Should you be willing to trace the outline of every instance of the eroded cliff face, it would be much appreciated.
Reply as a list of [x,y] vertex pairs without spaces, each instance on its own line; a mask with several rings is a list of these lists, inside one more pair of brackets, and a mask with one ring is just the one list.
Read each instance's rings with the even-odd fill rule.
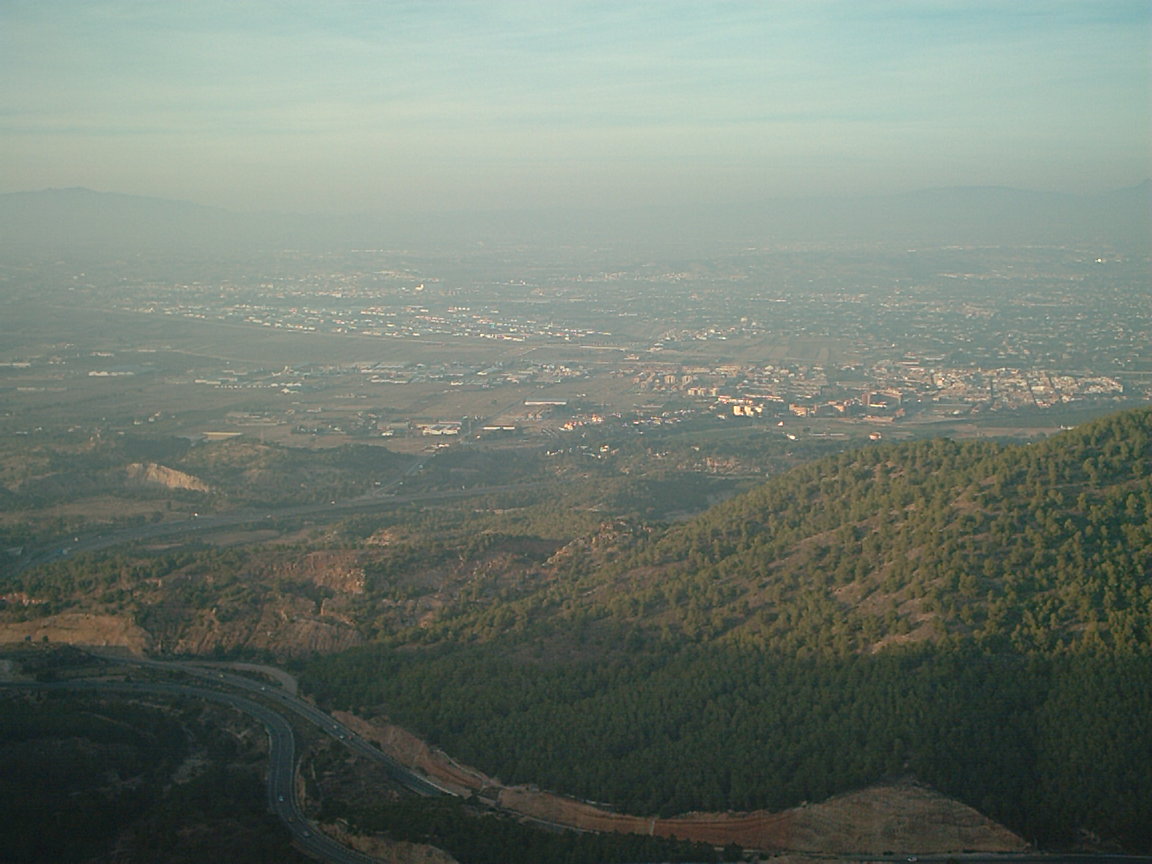
[[204,655],[241,649],[268,652],[280,657],[307,656],[315,653],[324,654],[344,650],[362,644],[364,640],[348,620],[324,615],[311,600],[292,596],[281,596],[270,599],[250,614],[224,621],[216,609],[198,611],[180,621],[177,627],[166,628],[166,632],[155,634],[155,641],[162,650],[181,654]]
[[249,563],[242,575],[194,564],[162,575],[142,579],[132,576],[132,562],[125,563],[123,582],[116,586],[120,599],[106,602],[98,596],[83,597],[75,608],[52,615],[32,614],[45,601],[36,596],[5,597],[0,605],[0,641],[44,641],[97,646],[120,646],[138,653],[176,653],[203,656],[243,649],[285,657],[339,652],[365,642],[354,615],[353,599],[364,592],[366,576],[354,553],[336,550],[295,554],[281,552]]
[[[195,608],[171,602],[145,623],[160,650],[197,655],[244,650],[266,652],[282,657],[332,653],[360,645],[365,641],[347,607],[351,598],[364,592],[366,575],[354,552],[339,550],[320,550],[297,555],[271,555],[263,562],[253,562],[254,568],[246,577],[250,590],[244,601],[220,601],[208,608]],[[170,601],[180,593],[173,591],[167,595]],[[197,578],[194,574],[183,578]]]
[[360,556],[354,551],[334,551],[322,550],[308,553],[300,557],[276,563],[272,569],[277,576],[286,579],[306,582],[329,589],[340,594],[358,595],[364,593],[366,580],[365,570],[359,563]]
[[284,597],[270,601],[257,614],[223,622],[213,610],[198,611],[169,609],[162,624],[151,622],[149,627],[138,626],[129,615],[69,612],[23,621],[0,622],[0,643],[26,641],[60,643],[99,647],[124,647],[135,653],[174,653],[206,656],[243,649],[270,653],[280,658],[337,652],[362,644],[364,639],[348,621],[316,613],[314,604],[297,598]]
[[170,489],[176,489],[200,492],[210,492],[210,487],[205,482],[193,475],[155,463],[132,463],[125,467],[126,476],[129,482],[144,485],[158,486]]

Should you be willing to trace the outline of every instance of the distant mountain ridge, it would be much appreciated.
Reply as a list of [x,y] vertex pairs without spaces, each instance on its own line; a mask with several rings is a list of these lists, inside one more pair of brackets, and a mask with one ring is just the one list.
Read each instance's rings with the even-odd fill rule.
[[159,252],[206,251],[241,248],[274,240],[278,229],[282,232],[284,220],[278,217],[255,217],[184,201],[97,191],[80,187],[9,193],[0,196],[0,248],[25,247],[38,250],[81,251],[105,250],[113,254],[135,251]]
[[949,187],[875,196],[776,199],[727,206],[709,205],[688,210],[663,207],[603,210],[363,214],[334,217],[305,215],[242,213],[181,201],[70,187],[0,194],[0,250],[18,248],[66,251],[102,249],[114,254],[135,251],[211,252],[283,247],[341,248],[411,244],[443,245],[477,241],[547,243],[632,243],[690,250],[719,243],[769,243],[775,241],[899,241],[913,243],[982,243],[1102,241],[1146,246],[1152,237],[1152,180],[1135,186],[1095,195],[1073,195],[997,187]]

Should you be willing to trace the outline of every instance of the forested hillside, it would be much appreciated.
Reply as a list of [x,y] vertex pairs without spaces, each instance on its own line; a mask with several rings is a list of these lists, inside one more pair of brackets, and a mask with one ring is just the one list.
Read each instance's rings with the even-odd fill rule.
[[536,587],[376,644],[314,662],[306,673],[310,688],[329,703],[390,716],[506,782],[532,782],[646,813],[784,807],[898,775],[912,775],[970,804],[1040,844],[1066,847],[1091,834],[1135,850],[1152,849],[1152,777],[1152,530],[1152,410],[1110,417],[1040,443],[1022,446],[936,441],[868,448],[802,466],[687,523],[604,548],[575,542],[551,558]]
[[527,634],[556,626],[557,617],[587,635],[600,622],[631,626],[662,642],[725,640],[802,655],[868,652],[896,642],[959,641],[1029,652],[1099,649],[1141,653],[1149,648],[1148,611],[1152,593],[1147,577],[1152,548],[1152,411],[1135,411],[1099,421],[1040,443],[1010,446],[940,439],[859,450],[810,463],[715,508],[695,520],[660,533],[609,565],[585,566],[577,549],[559,579],[521,604],[486,610],[445,630],[451,641],[514,631]]
[[661,617],[686,637],[706,640],[727,632],[734,641],[792,652],[821,654],[868,651],[896,641],[968,641],[1026,652],[1097,649],[1144,653],[1150,646],[1148,565],[1152,554],[1152,412],[1127,413],[1041,443],[1005,448],[978,442],[960,444],[943,439],[858,451],[807,465],[666,534],[624,565],[623,588],[607,605],[621,612],[622,595],[649,620]]

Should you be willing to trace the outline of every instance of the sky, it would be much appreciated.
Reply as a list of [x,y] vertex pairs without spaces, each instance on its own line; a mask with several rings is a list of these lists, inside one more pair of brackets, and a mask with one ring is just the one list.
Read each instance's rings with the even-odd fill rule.
[[1152,2],[1148,0],[698,0],[149,0],[0,0],[0,192],[72,186],[192,201],[239,210],[323,213],[582,208],[687,207],[796,196],[868,195],[947,186],[1002,186],[1087,193],[1134,185],[1152,175]]

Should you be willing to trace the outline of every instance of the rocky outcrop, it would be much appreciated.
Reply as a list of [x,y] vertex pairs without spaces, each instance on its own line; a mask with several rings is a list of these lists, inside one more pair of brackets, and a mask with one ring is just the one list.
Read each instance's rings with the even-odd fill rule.
[[355,552],[321,550],[310,552],[298,559],[276,562],[274,567],[269,570],[269,574],[288,579],[302,581],[329,588],[339,593],[348,594],[360,594],[364,592],[366,575]]
[[1021,852],[1027,847],[1022,839],[974,809],[941,794],[929,787],[910,779],[895,783],[878,785],[836,796],[818,805],[785,811],[786,821],[778,839],[784,848],[812,852],[880,854],[887,850],[942,854],[965,850],[977,852]]
[[210,487],[203,481],[192,475],[154,463],[131,463],[125,469],[127,478],[130,483],[206,493],[210,491]]
[[0,619],[0,643],[30,641],[95,646],[122,646],[138,654],[157,651],[199,656],[210,656],[220,651],[239,649],[266,651],[281,657],[305,656],[338,652],[363,644],[364,639],[349,622],[316,614],[314,604],[301,598],[284,597],[262,608],[254,615],[223,621],[210,610],[195,611],[170,608],[143,627],[133,623],[128,616],[82,612],[67,612],[22,621]]
[[315,603],[300,597],[283,596],[262,605],[255,613],[223,621],[212,609],[185,614],[187,618],[166,629],[163,638],[154,633],[164,649],[176,653],[203,656],[222,650],[244,649],[270,652],[278,656],[305,656],[343,651],[363,643],[363,637],[346,621],[315,614]]

